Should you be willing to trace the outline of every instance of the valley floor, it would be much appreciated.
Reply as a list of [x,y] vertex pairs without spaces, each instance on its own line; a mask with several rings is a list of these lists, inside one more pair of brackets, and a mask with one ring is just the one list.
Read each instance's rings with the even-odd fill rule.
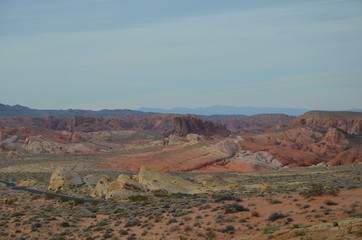
[[[246,173],[234,172],[212,173],[173,173],[197,182],[205,182],[216,189],[205,194],[190,195],[182,194],[156,194],[151,197],[132,199],[128,201],[118,201],[90,198],[87,191],[75,189],[62,193],[81,198],[77,200],[70,200],[64,197],[60,198],[52,194],[37,194],[12,189],[0,183],[0,239],[147,239],[303,239],[362,239],[362,164],[348,166],[321,168],[297,168],[266,172]],[[32,188],[46,191],[50,173],[13,173],[0,173],[0,181],[16,182],[21,178],[32,179],[38,182]],[[328,194],[307,197],[300,195],[311,183],[326,187],[337,187],[341,190],[336,196]],[[114,178],[121,172],[109,171],[104,173]],[[79,172],[84,175],[90,172]]]

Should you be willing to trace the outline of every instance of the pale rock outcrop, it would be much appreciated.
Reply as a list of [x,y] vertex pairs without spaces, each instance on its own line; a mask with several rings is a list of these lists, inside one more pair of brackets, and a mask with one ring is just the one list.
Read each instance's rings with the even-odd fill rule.
[[157,190],[164,190],[170,193],[182,193],[195,194],[205,192],[205,190],[199,185],[186,180],[180,177],[172,175],[156,170],[152,169],[142,166],[138,175],[139,183],[146,186],[150,191]]
[[135,180],[134,180],[132,176],[124,174],[122,174],[117,177],[116,183],[120,184],[121,188],[121,189],[125,189],[137,191],[146,191],[147,189],[143,185],[139,183]]
[[96,197],[100,197],[104,196],[108,193],[109,183],[107,179],[102,177],[98,182],[95,187],[91,195],[91,196]]
[[219,157],[223,157],[228,158],[233,156],[238,152],[240,148],[239,144],[231,139],[227,139],[211,146],[210,153]]
[[112,182],[108,182],[105,178],[103,178],[98,182],[93,191],[92,196],[99,197],[103,197],[104,195],[106,199],[110,198],[115,199],[127,199],[131,196],[136,196],[141,195],[148,190],[147,189],[147,188],[139,183],[135,180],[130,175],[122,174],[118,176],[117,180]]
[[166,139],[168,140],[168,144],[166,145],[172,145],[179,144],[185,142],[185,139],[176,135],[172,134]]
[[83,180],[86,186],[96,186],[98,182],[102,179],[102,176],[101,175],[91,174],[89,175],[85,175],[87,176],[83,177]]
[[53,191],[57,191],[62,190],[76,186],[82,185],[83,181],[80,175],[75,172],[68,170],[64,168],[57,168],[52,174],[50,179],[50,183],[48,189],[48,190]]
[[283,166],[277,158],[272,155],[268,152],[264,151],[260,151],[253,153],[250,151],[240,150],[226,165],[226,167],[231,167],[234,169],[246,170],[244,165],[256,166],[250,170],[266,169],[271,170],[276,170],[282,168]]
[[195,134],[189,134],[186,136],[186,140],[190,143],[196,143],[205,141],[205,140],[201,135]]

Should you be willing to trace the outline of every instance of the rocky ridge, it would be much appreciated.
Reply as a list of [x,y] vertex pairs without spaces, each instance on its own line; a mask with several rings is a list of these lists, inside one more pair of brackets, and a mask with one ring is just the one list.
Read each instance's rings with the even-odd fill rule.
[[315,125],[327,128],[332,127],[340,130],[345,132],[349,134],[358,135],[362,134],[362,112],[338,112],[316,111],[311,111],[304,114],[293,121],[293,125]]

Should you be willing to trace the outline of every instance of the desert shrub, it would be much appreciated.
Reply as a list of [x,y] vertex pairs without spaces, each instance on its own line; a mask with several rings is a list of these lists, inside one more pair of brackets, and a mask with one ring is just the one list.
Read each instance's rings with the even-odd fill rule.
[[327,199],[323,202],[327,205],[339,205],[337,203],[329,199]]
[[303,230],[297,230],[295,234],[297,236],[305,236],[306,234],[307,233]]
[[227,225],[226,227],[219,230],[220,232],[224,233],[228,233],[233,234],[235,231],[235,227],[231,225]]
[[50,200],[55,199],[56,195],[55,197],[55,194],[46,194],[45,197],[46,200]]
[[355,236],[362,237],[362,227],[360,227],[359,230],[357,230],[355,234],[357,235]]
[[340,191],[339,187],[335,186],[325,186],[325,188],[326,194],[336,196],[338,195]]
[[184,229],[185,233],[186,232],[192,231],[192,227],[191,227],[188,225],[186,225]]
[[300,194],[305,197],[317,196],[326,195],[324,194],[330,195],[334,195],[334,196],[338,195],[338,194],[340,190],[338,187],[334,186],[324,186],[323,184],[319,183],[315,183],[308,185]]
[[272,222],[277,220],[280,219],[287,217],[287,216],[281,213],[275,212],[271,214],[268,218],[269,221],[273,221]]
[[156,189],[158,190],[153,190],[151,191],[154,196],[157,197],[168,197],[169,195],[169,194],[166,190],[160,189]]
[[244,211],[249,211],[249,209],[244,207],[245,206],[240,205],[236,203],[231,203],[233,204],[226,204],[223,206],[225,210],[225,214],[234,213]]
[[3,202],[7,205],[14,205],[14,203],[19,199],[15,198],[11,198],[13,199],[7,199]]
[[65,197],[60,197],[59,201],[60,199],[60,202],[68,202],[69,200],[69,198]]
[[279,230],[280,228],[274,225],[268,225],[265,229],[264,227],[263,233],[266,234],[270,234],[275,232]]
[[216,238],[216,234],[211,230],[207,231],[205,235],[206,235],[206,236],[205,240],[212,240]]
[[251,212],[251,216],[254,217],[260,217],[260,213],[254,210],[254,211]]
[[351,212],[353,213],[349,213],[349,217],[354,218],[362,218],[362,213]]
[[272,199],[271,201],[270,199],[270,204],[278,204],[282,203],[282,201],[278,199]]
[[219,195],[214,197],[214,199],[215,197],[214,202],[231,201],[241,202],[241,199],[240,198],[230,194],[222,194],[224,195]]
[[293,228],[300,228],[302,226],[299,224],[293,224]]
[[131,196],[127,199],[130,199],[128,200],[132,202],[143,201],[148,201],[149,199],[149,197],[147,196],[137,195],[139,196]]
[[74,202],[75,205],[83,204],[86,202],[82,199],[75,199]]

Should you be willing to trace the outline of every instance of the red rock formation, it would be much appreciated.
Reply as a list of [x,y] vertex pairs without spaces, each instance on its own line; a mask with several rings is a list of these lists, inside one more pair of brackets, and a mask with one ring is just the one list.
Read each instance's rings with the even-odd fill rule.
[[321,126],[327,128],[331,127],[336,128],[345,132],[351,134],[357,135],[362,134],[362,113],[358,112],[336,112],[316,111],[312,111],[304,114],[293,121],[293,125],[316,125]]
[[241,149],[249,150],[253,152],[262,151],[266,151],[274,156],[284,165],[291,167],[308,166],[322,162],[332,165],[342,165],[361,162],[362,152],[361,144],[353,138],[349,139],[350,138],[343,133],[335,128],[329,128],[327,132],[323,134],[323,129],[316,127],[295,127],[282,131],[259,134],[251,136],[243,136],[244,140],[240,142]]
[[128,116],[108,119],[79,116],[71,118],[39,117],[14,117],[0,118],[0,127],[11,127],[15,128],[24,127],[41,127],[54,130],[77,131],[87,132],[104,131],[140,130],[151,130],[161,132],[167,132],[171,131],[173,126],[172,122],[175,115],[161,114],[153,114],[155,115],[137,116]]
[[283,114],[259,114],[257,115],[251,116],[246,118],[238,119],[215,120],[215,122],[217,122],[221,124],[231,131],[235,132],[237,131],[244,130],[248,130],[264,128],[270,126],[274,126],[289,125],[295,118],[294,116],[290,116]]
[[185,136],[189,134],[197,134],[207,136],[215,136],[213,135],[225,136],[229,135],[231,132],[221,125],[207,120],[203,120],[197,117],[193,117],[189,115],[184,116],[180,117],[175,117],[174,120],[174,127],[173,134],[180,136]]

